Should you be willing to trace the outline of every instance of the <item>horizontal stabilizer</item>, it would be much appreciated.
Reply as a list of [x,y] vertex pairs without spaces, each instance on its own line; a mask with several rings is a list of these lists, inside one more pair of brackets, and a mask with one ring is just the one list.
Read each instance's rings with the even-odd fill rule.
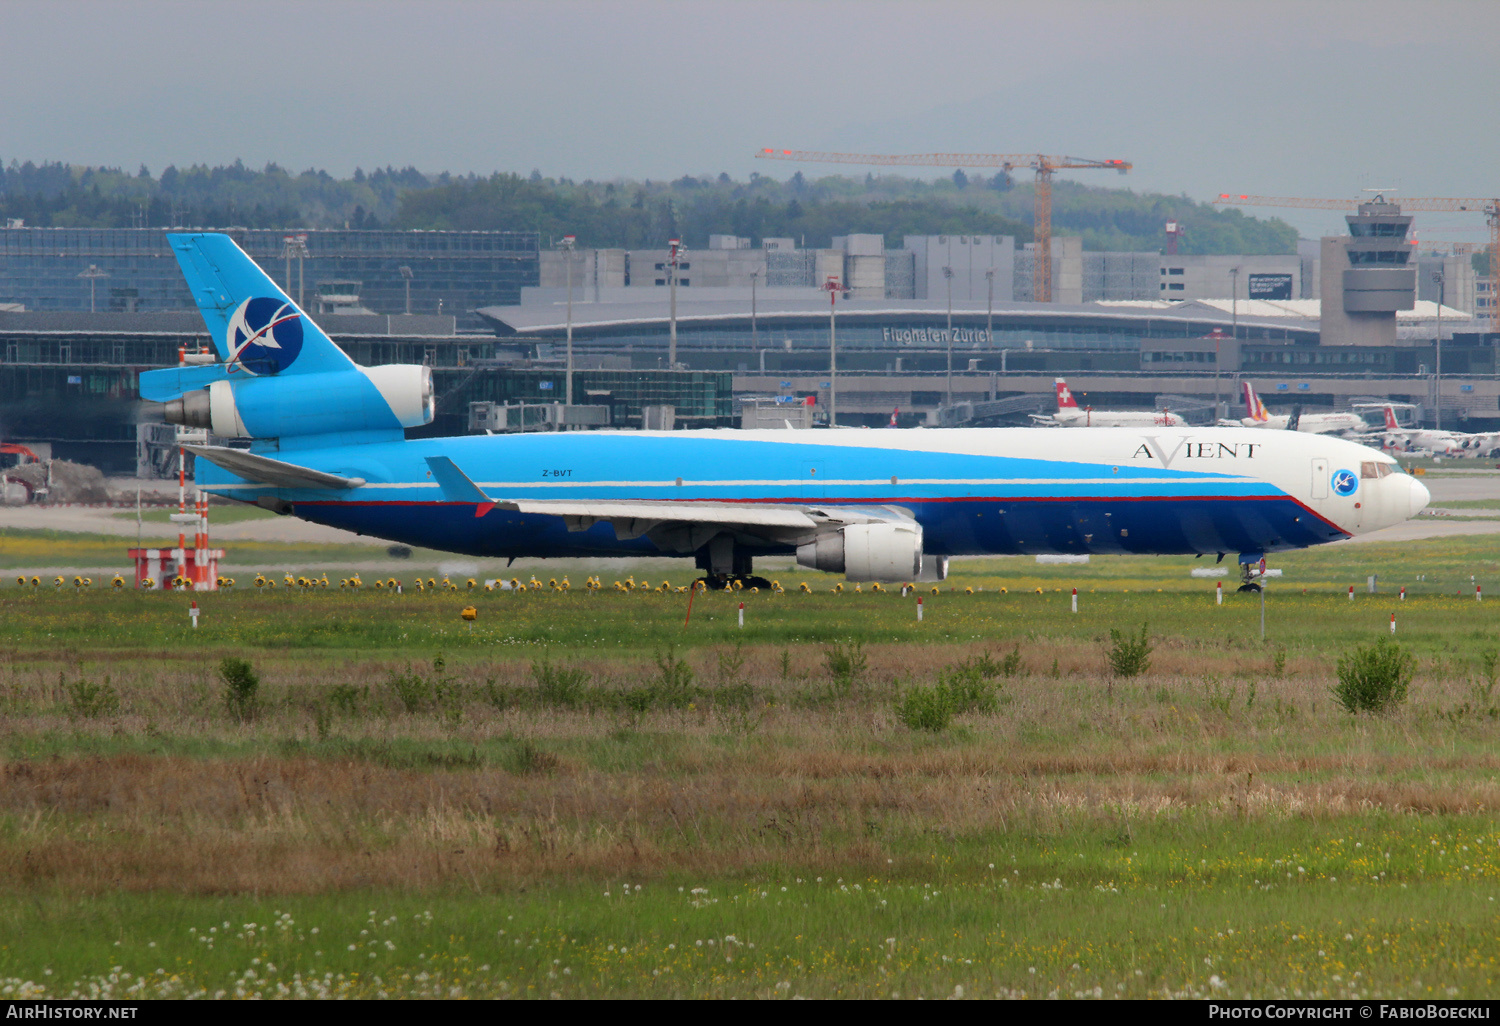
[[426,461],[434,478],[440,486],[445,501],[456,503],[476,503],[476,517],[483,516],[495,507],[495,503],[448,457],[425,457]]
[[146,371],[139,375],[139,394],[142,399],[155,402],[168,402],[181,397],[184,393],[207,387],[216,381],[226,379],[227,373],[224,364],[182,366]]
[[257,455],[244,450],[218,446],[186,445],[183,448],[244,479],[282,488],[320,488],[345,490],[361,487],[366,483],[364,478],[348,478]]

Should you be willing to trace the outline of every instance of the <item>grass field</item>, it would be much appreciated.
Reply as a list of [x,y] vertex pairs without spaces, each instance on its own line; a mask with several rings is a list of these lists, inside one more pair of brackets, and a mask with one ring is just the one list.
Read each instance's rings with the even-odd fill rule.
[[[1498,990],[1500,876],[1500,706],[1496,601],[1474,601],[1473,584],[1500,580],[1500,543],[1482,536],[1400,546],[1341,546],[1279,556],[1261,642],[1259,600],[1186,575],[1200,560],[1098,557],[1086,568],[1001,559],[965,562],[917,617],[914,597],[831,591],[831,577],[773,572],[794,594],[698,594],[686,625],[686,595],[646,592],[582,594],[583,565],[516,568],[522,581],[572,573],[570,592],[470,593],[351,590],[246,587],[199,597],[201,628],[188,627],[187,596],[0,587],[0,948],[0,995],[797,996],[1493,996]],[[1331,696],[1339,656],[1388,632],[1390,613],[1417,666],[1411,698],[1389,715],[1349,714]],[[1147,622],[1154,649],[1146,674],[1122,678],[1109,669],[1110,629],[1134,632]],[[910,725],[906,710],[945,687],[970,697],[939,730]],[[235,698],[219,671],[223,658],[246,659],[259,685]],[[480,613],[471,631],[457,615],[472,600]]]
[[[136,538],[66,531],[0,528],[0,570],[15,571],[44,567],[106,569],[130,576],[134,572],[126,552],[136,545]],[[230,546],[230,561],[234,566],[298,567],[335,568],[353,563],[388,563],[387,544],[304,544],[236,539]],[[149,522],[141,537],[141,545],[150,548],[175,548],[178,535],[165,524]],[[430,564],[455,557],[419,548],[412,553],[414,561]]]
[[[229,524],[255,520],[271,520],[277,517],[275,513],[256,506],[236,503],[231,505],[215,506],[211,509],[210,520],[215,525]],[[113,518],[133,522],[139,520],[147,524],[158,525],[171,525],[175,531],[175,526],[169,518],[178,511],[174,508],[165,509],[153,508],[142,511],[139,518],[134,510],[115,513]]]

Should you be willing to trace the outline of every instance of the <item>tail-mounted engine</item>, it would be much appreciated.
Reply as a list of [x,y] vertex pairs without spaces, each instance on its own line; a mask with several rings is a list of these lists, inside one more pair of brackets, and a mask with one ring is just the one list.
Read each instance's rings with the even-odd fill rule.
[[359,432],[414,427],[432,422],[435,410],[431,368],[417,365],[386,365],[345,371],[247,378],[239,381],[218,380],[165,403],[164,417],[167,422],[206,429],[223,438],[275,438],[343,432]]

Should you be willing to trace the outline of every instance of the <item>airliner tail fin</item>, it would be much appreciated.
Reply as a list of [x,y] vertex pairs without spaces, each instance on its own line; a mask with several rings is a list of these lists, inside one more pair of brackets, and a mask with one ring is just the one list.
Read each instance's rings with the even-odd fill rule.
[[1077,403],[1067,385],[1065,380],[1061,378],[1056,378],[1055,383],[1057,403],[1059,411],[1071,409],[1075,410],[1079,408]]
[[221,360],[230,378],[353,370],[354,364],[228,235],[216,233],[170,233],[168,239]]

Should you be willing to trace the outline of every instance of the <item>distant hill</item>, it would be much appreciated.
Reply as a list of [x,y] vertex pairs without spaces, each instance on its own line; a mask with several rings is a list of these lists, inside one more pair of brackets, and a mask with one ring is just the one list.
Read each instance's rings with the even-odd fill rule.
[[[673,236],[701,248],[712,233],[753,238],[790,237],[809,247],[827,247],[833,236],[854,233],[883,234],[889,246],[899,246],[905,234],[1006,234],[1030,242],[1033,196],[1030,182],[1017,184],[1004,174],[988,178],[958,174],[931,179],[868,175],[807,178],[799,171],[782,181],[758,173],[741,182],[724,174],[663,181],[585,181],[508,173],[458,176],[387,167],[341,180],[315,168],[294,174],[273,164],[257,171],[243,165],[168,167],[155,177],[143,166],[134,175],[117,168],[11,162],[0,170],[0,215],[36,226],[101,227],[193,225],[269,228],[315,227],[532,230],[549,239],[573,233],[584,246],[640,248],[660,245]],[[1165,221],[1178,220],[1186,229],[1180,247],[1184,253],[1295,253],[1296,230],[1278,219],[1258,219],[1186,199],[1083,184],[1058,178],[1053,191],[1053,233],[1081,236],[1086,250],[1155,251],[1163,247]]]

